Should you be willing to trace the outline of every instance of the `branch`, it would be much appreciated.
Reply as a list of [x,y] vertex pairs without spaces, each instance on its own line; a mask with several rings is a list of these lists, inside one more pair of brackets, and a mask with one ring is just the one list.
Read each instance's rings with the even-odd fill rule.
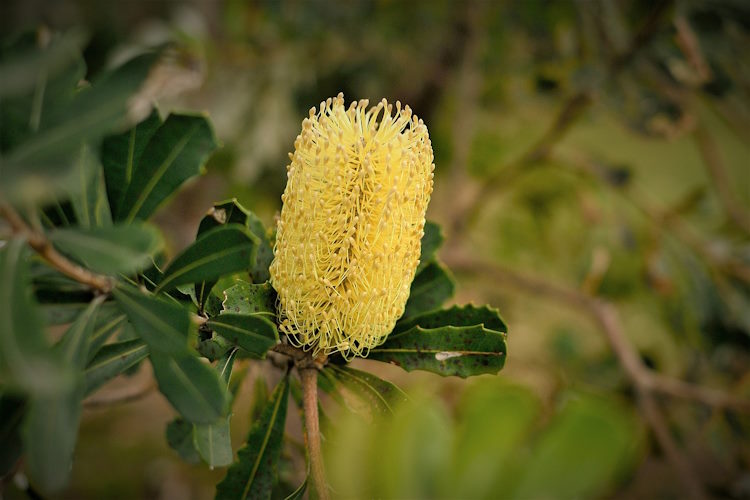
[[330,499],[326,478],[321,447],[318,407],[317,379],[318,373],[318,368],[311,357],[306,357],[307,363],[299,362],[297,366],[301,381],[303,396],[303,408],[305,419],[306,438],[312,482],[311,499],[314,493],[319,500],[326,500]]
[[133,402],[142,399],[151,393],[156,387],[154,380],[149,377],[145,384],[137,388],[108,395],[104,394],[97,397],[84,400],[83,405],[84,408],[98,408],[111,406],[119,404]]
[[33,230],[29,226],[10,204],[0,201],[0,215],[7,220],[15,236],[26,237],[29,246],[33,249],[49,264],[65,275],[101,293],[106,294],[112,290],[113,282],[109,277],[93,273],[70,261],[56,250],[43,234]]
[[732,187],[732,183],[727,172],[717,144],[707,129],[703,126],[698,126],[694,132],[693,137],[698,147],[704,164],[718,195],[718,199],[730,219],[746,233],[750,234],[750,212],[737,198]]
[[681,478],[681,486],[688,498],[704,498],[705,494],[689,464],[677,447],[654,397],[655,392],[697,401],[713,406],[731,408],[739,411],[750,412],[750,401],[742,399],[715,389],[707,389],[661,375],[648,368],[641,359],[637,351],[628,340],[614,306],[607,302],[587,295],[579,291],[532,277],[454,251],[444,256],[446,263],[454,270],[479,274],[493,281],[525,292],[535,297],[543,297],[580,310],[590,316],[598,324],[636,393],[638,406],[667,458]]

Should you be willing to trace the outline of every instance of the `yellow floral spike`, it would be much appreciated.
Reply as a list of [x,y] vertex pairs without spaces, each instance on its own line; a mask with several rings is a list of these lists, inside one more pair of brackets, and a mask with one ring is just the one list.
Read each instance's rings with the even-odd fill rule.
[[369,110],[367,99],[354,102],[346,109],[342,93],[321,103],[319,110],[311,109],[294,144],[295,151],[287,168],[288,176],[270,271],[272,284],[278,293],[278,310],[281,329],[295,345],[314,352],[329,354],[339,351],[345,356],[367,356],[370,349],[382,343],[403,312],[419,260],[421,239],[424,233],[425,214],[433,186],[433,152],[426,125],[398,101],[395,108],[384,99]]

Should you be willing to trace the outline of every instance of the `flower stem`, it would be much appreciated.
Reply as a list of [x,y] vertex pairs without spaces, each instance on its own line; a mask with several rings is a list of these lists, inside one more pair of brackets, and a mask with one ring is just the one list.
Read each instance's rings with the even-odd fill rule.
[[306,437],[312,483],[311,498],[317,498],[321,500],[326,500],[330,498],[327,485],[321,449],[320,432],[318,409],[317,376],[317,369],[312,363],[308,366],[298,366],[301,381],[303,396],[303,407],[305,419]]

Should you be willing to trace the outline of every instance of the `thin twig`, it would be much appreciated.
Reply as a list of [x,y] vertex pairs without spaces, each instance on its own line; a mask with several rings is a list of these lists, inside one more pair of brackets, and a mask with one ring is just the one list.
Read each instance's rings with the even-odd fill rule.
[[318,400],[317,385],[318,369],[312,362],[305,366],[297,365],[301,381],[303,396],[303,407],[305,419],[306,438],[312,481],[312,491],[319,500],[328,500],[330,497],[327,484],[321,448],[320,431],[318,409]]
[[15,235],[25,237],[30,247],[34,249],[37,253],[53,267],[67,276],[104,294],[108,293],[112,290],[113,282],[109,277],[93,273],[70,261],[56,250],[48,239],[42,234],[33,230],[29,226],[10,204],[0,201],[0,216],[6,219]]
[[742,204],[735,194],[717,144],[712,136],[704,126],[699,125],[694,131],[693,136],[707,171],[717,193],[717,197],[729,218],[740,228],[750,235],[750,210]]
[[688,498],[705,498],[705,494],[690,465],[680,452],[654,397],[658,393],[699,401],[708,405],[730,408],[740,411],[750,411],[750,405],[748,401],[714,389],[707,389],[655,373],[644,364],[636,350],[628,340],[613,305],[573,289],[528,276],[470,256],[453,251],[443,257],[453,270],[480,273],[497,283],[508,285],[537,297],[544,297],[581,310],[594,319],[602,331],[636,393],[638,406],[667,458],[680,477],[680,484]]
[[111,395],[103,394],[96,397],[84,400],[83,404],[84,408],[98,408],[111,406],[119,404],[134,402],[143,398],[150,394],[156,387],[155,381],[149,378],[147,383],[137,388],[112,394]]

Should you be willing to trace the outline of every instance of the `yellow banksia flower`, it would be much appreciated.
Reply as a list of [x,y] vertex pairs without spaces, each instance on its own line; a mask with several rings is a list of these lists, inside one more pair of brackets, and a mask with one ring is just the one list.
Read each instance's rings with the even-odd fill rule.
[[419,260],[427,206],[433,189],[433,152],[426,125],[398,101],[395,108],[384,99],[367,110],[368,100],[353,102],[346,108],[342,93],[321,103],[319,110],[311,109],[294,144],[295,150],[287,167],[288,180],[282,199],[283,204],[274,247],[274,259],[270,268],[271,282],[278,294],[277,305],[281,329],[294,344],[317,353],[366,356],[370,349],[382,343],[403,312]]

